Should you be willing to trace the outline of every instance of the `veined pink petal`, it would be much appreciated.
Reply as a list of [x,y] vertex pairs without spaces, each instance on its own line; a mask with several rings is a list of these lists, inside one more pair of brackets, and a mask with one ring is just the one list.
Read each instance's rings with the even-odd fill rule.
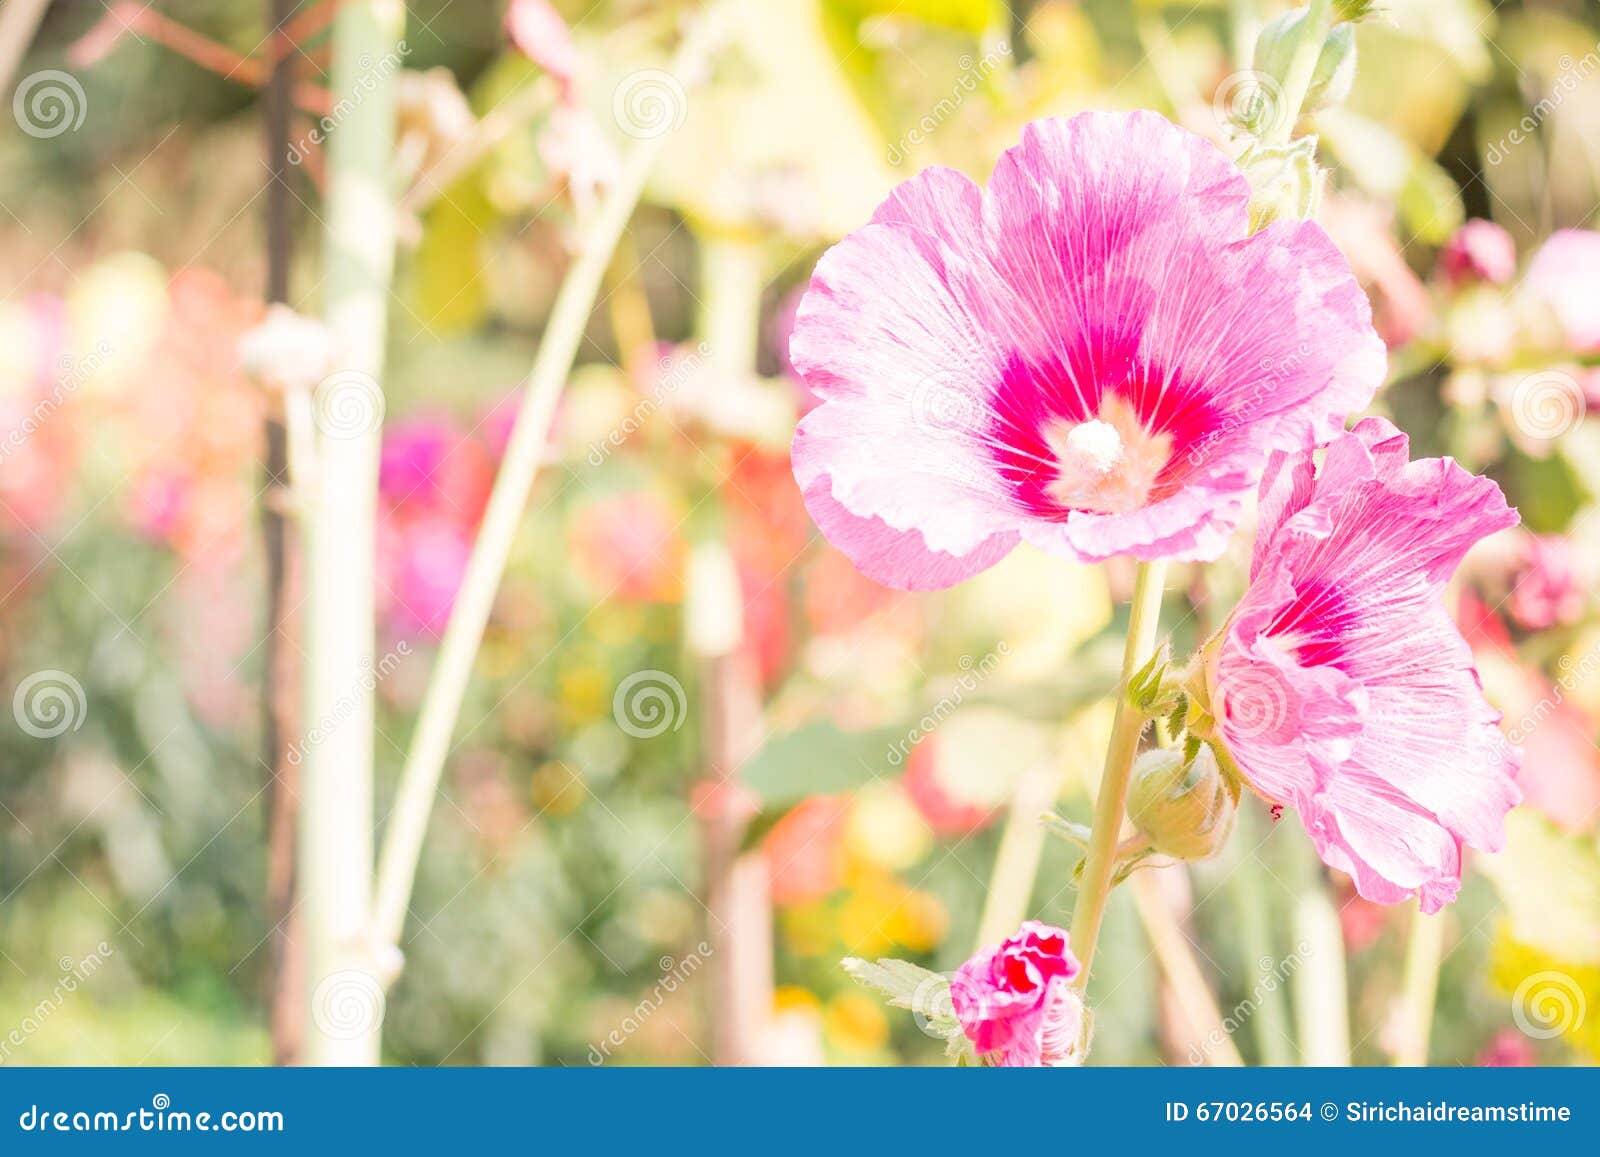
[[1444,585],[1472,544],[1518,520],[1493,481],[1471,475],[1448,459],[1409,460],[1407,439],[1384,419],[1367,419],[1329,444],[1319,471],[1308,452],[1274,456],[1262,478],[1260,527],[1248,591],[1233,615],[1208,675],[1222,739],[1244,775],[1264,796],[1295,805],[1325,861],[1351,874],[1363,897],[1389,903],[1417,894],[1427,911],[1453,899],[1459,880],[1462,843],[1492,852],[1502,845],[1504,816],[1518,801],[1518,754],[1499,732],[1499,715],[1486,703],[1469,648],[1440,600]]
[[880,582],[910,588],[950,584],[993,563],[1020,537],[1067,558],[1211,559],[1220,554],[1271,451],[1303,449],[1341,429],[1343,416],[1367,404],[1383,374],[1384,354],[1363,295],[1333,242],[1313,223],[1284,223],[1248,236],[1249,184],[1219,150],[1154,113],[1098,113],[1034,122],[999,162],[986,190],[950,169],[932,168],[900,186],[865,225],[823,256],[797,314],[789,349],[794,368],[820,401],[797,431],[793,457],[802,490],[842,506],[814,517],[850,532],[838,545]]

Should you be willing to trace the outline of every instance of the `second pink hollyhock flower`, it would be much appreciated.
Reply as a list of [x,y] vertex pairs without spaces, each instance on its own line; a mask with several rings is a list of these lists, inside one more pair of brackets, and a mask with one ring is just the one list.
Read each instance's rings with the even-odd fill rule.
[[992,948],[983,950],[962,965],[951,981],[951,1002],[965,1034],[985,1063],[1008,1067],[1076,1065],[1080,1061],[1077,1048],[1082,1022],[1082,1004],[1071,983],[1082,967],[1068,947],[1066,931],[1035,921],[1026,921],[1015,935]]
[[1493,852],[1503,844],[1505,814],[1519,801],[1517,751],[1500,734],[1498,714],[1486,703],[1469,647],[1441,601],[1444,585],[1472,544],[1518,521],[1496,484],[1444,459],[1409,460],[1408,439],[1387,421],[1372,417],[1330,443],[1319,472],[1310,452],[1274,456],[1261,485],[1260,520],[1249,587],[1212,653],[1206,681],[1221,740],[1248,783],[1265,798],[1295,806],[1325,863],[1350,875],[1363,898],[1392,904],[1415,894],[1427,913],[1454,899],[1460,882],[1462,844]]
[[1370,307],[1339,250],[1314,222],[1278,222],[1249,233],[1249,182],[1214,146],[1153,113],[1097,113],[1034,122],[1000,159],[986,189],[948,168],[933,167],[901,185],[866,224],[823,256],[799,308],[789,348],[792,364],[821,403],[801,421],[792,447],[795,472],[809,510],[824,533],[872,579],[907,590],[947,587],[991,566],[1022,540],[1066,558],[1212,559],[1218,556],[1270,451],[1308,447],[1369,401],[1384,374],[1384,346],[1372,327]]

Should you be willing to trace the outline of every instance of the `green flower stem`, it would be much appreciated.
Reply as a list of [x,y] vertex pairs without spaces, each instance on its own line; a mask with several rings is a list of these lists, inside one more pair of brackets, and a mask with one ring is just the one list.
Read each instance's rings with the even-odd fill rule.
[[1291,138],[1315,75],[1317,63],[1331,28],[1331,0],[1311,0],[1307,17],[1301,28],[1301,33],[1282,84],[1285,114],[1276,126],[1267,144],[1286,144]]
[[1442,913],[1428,916],[1414,906],[1411,913],[1400,1007],[1401,1019],[1399,1041],[1392,1060],[1396,1066],[1425,1066],[1427,1062],[1447,920]]
[[[380,395],[371,398],[360,429],[323,430],[315,447],[315,476],[303,520],[306,595],[304,721],[340,720],[306,748],[300,788],[299,886],[305,968],[303,1059],[307,1065],[372,1065],[379,1054],[378,993],[386,971],[368,933],[372,882],[374,697],[359,692],[373,669],[376,508],[381,429]],[[325,317],[341,353],[336,369],[377,391],[383,377],[389,300],[396,238],[396,216],[391,186],[395,109],[393,72],[373,64],[394,54],[404,29],[405,8],[398,0],[351,0],[336,16],[333,32],[332,92],[360,95],[328,138],[327,162]],[[322,1014],[330,1003],[353,998],[366,1003],[360,1032],[345,1031]],[[305,398],[292,398],[296,456],[305,457]]]
[[1135,584],[1111,737],[1096,800],[1091,836],[1070,930],[1072,950],[1083,966],[1076,983],[1080,991],[1086,991],[1105,910],[1112,886],[1112,875],[1123,823],[1133,764],[1146,719],[1128,700],[1127,686],[1153,654],[1165,572],[1165,562],[1139,562]]
[[[424,698],[379,858],[373,932],[382,945],[398,945],[432,805],[461,706],[494,599],[545,450],[556,406],[573,362],[611,255],[642,193],[646,179],[670,133],[636,141],[624,161],[622,170],[579,242],[579,255],[561,285],[527,383],[519,413],[453,608]],[[685,42],[672,71],[683,78],[699,75],[720,23],[715,9],[707,11]]]

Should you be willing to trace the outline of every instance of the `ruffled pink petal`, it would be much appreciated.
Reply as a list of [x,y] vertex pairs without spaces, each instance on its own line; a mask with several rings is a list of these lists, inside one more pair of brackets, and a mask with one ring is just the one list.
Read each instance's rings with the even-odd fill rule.
[[1406,437],[1383,419],[1368,419],[1327,447],[1321,469],[1313,474],[1310,454],[1277,456],[1262,480],[1262,515],[1249,590],[1236,611],[1210,675],[1215,699],[1282,705],[1271,727],[1243,727],[1228,713],[1220,720],[1224,741],[1244,775],[1267,796],[1295,804],[1326,861],[1352,874],[1363,897],[1387,902],[1418,894],[1426,907],[1449,901],[1458,882],[1461,842],[1490,852],[1502,846],[1504,816],[1518,801],[1518,755],[1498,730],[1499,715],[1485,701],[1469,647],[1442,605],[1442,588],[1468,549],[1481,538],[1517,522],[1497,486],[1443,458],[1410,462]]
[[[789,352],[796,370],[823,403],[802,422],[794,455],[803,491],[829,476],[829,493],[850,515],[897,537],[916,530],[930,552],[964,559],[1000,535],[1020,534],[1046,550],[1085,562],[1111,557],[1209,559],[1219,555],[1271,450],[1305,448],[1370,399],[1383,374],[1384,347],[1371,326],[1370,308],[1338,250],[1313,223],[1277,225],[1248,236],[1249,184],[1219,150],[1154,113],[1093,113],[1033,123],[999,161],[986,191],[949,169],[929,169],[896,190],[867,224],[824,255],[798,311]],[[1063,487],[1062,438],[1078,424],[1122,421],[1107,411],[1131,415],[1117,450],[1131,477],[1111,498],[1088,498],[1076,481]]]
[[962,556],[929,550],[920,530],[896,531],[877,517],[861,518],[832,497],[830,476],[819,475],[803,493],[808,512],[830,542],[850,559],[863,574],[877,582],[903,590],[944,589],[989,568],[1009,554],[1018,541],[1016,534],[996,534]]

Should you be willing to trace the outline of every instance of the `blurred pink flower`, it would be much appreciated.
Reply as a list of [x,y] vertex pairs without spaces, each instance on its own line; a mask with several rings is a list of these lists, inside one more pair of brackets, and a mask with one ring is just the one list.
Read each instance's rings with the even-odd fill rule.
[[552,76],[559,83],[564,98],[570,98],[579,62],[579,56],[566,22],[548,0],[511,0],[506,10],[505,27],[507,36],[515,48]]
[[1037,921],[1026,921],[1015,935],[976,954],[959,968],[951,982],[951,1002],[966,1035],[985,1062],[1004,1067],[1062,1066],[1078,1063],[1077,1044],[1082,1022],[1082,1003],[1070,984],[1080,970],[1079,962],[1069,949],[1067,932]]
[[1600,812],[1600,754],[1595,745],[1596,724],[1582,709],[1558,698],[1559,693],[1539,683],[1532,689],[1544,699],[1521,721],[1520,736],[1524,752],[1523,768],[1519,780],[1525,804],[1544,815],[1563,830],[1576,835],[1589,829]]
[[481,515],[494,481],[494,465],[483,444],[473,437],[464,435],[450,419],[438,416],[418,416],[395,422],[385,430],[380,462],[379,487],[382,500],[391,509],[402,507],[440,511],[474,525]]
[[899,186],[868,223],[823,255],[801,306],[789,348],[793,363],[822,403],[802,419],[793,444],[793,465],[812,516],[826,535],[875,581],[909,590],[948,587],[996,563],[1021,540],[1067,558],[1212,559],[1219,554],[1270,451],[1302,448],[1340,428],[1344,415],[1365,405],[1384,376],[1384,353],[1366,300],[1341,253],[1315,223],[1279,222],[1249,234],[1249,183],[1215,147],[1152,112],[1035,121],[1000,159],[986,190],[951,169],[933,167]]
[[1441,249],[1438,259],[1439,276],[1451,287],[1476,281],[1501,284],[1510,280],[1516,272],[1516,249],[1510,234],[1501,226],[1489,220],[1474,217],[1456,230]]
[[1459,886],[1462,842],[1491,852],[1502,846],[1504,814],[1521,798],[1514,780],[1519,758],[1498,729],[1499,715],[1486,703],[1470,650],[1443,605],[1440,593],[1464,554],[1477,540],[1518,521],[1494,481],[1469,474],[1449,459],[1408,460],[1408,439],[1384,419],[1370,418],[1329,444],[1320,473],[1309,451],[1273,457],[1261,484],[1260,523],[1248,588],[1211,659],[1207,682],[1223,742],[1249,784],[1266,799],[1295,806],[1325,863],[1352,876],[1362,897],[1389,904],[1418,894],[1423,911],[1431,912],[1453,899]]
[[845,827],[853,803],[848,796],[813,796],[798,804],[775,823],[763,839],[763,849],[769,868],[773,903],[779,906],[799,905],[822,899],[841,886],[843,879]]
[[380,608],[391,631],[402,637],[425,633],[437,636],[443,633],[468,562],[472,543],[472,527],[445,515],[423,511],[390,518],[379,527],[378,565],[382,576]]
[[1524,538],[1521,564],[1513,576],[1513,586],[1508,602],[1510,615],[1524,630],[1537,631],[1574,622],[1582,615],[1586,602],[1586,592],[1576,570],[1576,560],[1571,544],[1561,536],[1529,535]]
[[666,499],[650,490],[635,490],[609,495],[584,504],[574,510],[568,531],[569,549],[575,569],[589,582],[596,597],[648,602],[672,602],[681,597],[686,545],[678,531],[679,517]]
[[902,786],[918,811],[937,836],[963,836],[984,828],[998,816],[997,809],[967,802],[953,796],[939,779],[936,736],[928,735],[911,748],[902,778]]
[[1537,1062],[1533,1049],[1527,1037],[1518,1030],[1507,1028],[1499,1031],[1478,1055],[1474,1063],[1479,1067],[1534,1067]]
[[1600,350],[1600,233],[1566,228],[1551,235],[1533,257],[1524,278],[1524,289],[1552,310],[1563,329],[1569,347],[1578,354]]

